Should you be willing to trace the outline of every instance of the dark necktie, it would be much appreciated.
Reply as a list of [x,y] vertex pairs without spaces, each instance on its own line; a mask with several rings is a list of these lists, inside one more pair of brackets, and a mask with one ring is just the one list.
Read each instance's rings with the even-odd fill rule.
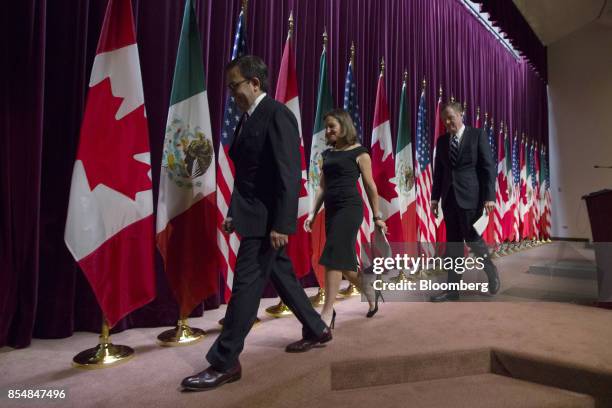
[[454,166],[456,164],[458,155],[459,145],[459,140],[457,135],[456,134],[451,137],[450,152],[450,158],[451,164]]
[[240,120],[239,124],[238,135],[240,135],[249,117],[249,114],[246,112],[244,112]]

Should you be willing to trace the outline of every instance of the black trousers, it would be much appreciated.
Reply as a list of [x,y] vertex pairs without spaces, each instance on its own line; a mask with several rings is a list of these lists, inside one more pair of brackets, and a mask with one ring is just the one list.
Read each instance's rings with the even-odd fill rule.
[[[489,275],[495,267],[490,259],[490,253],[488,247],[473,225],[482,214],[482,209],[466,209],[460,208],[456,201],[454,192],[452,186],[442,204],[446,226],[446,247],[445,256],[455,258],[464,256],[464,242],[467,244],[477,257],[483,257],[484,271]],[[453,270],[448,270],[448,283],[458,283],[461,279],[462,274],[458,274]]]
[[296,278],[291,261],[286,254],[285,246],[279,250],[274,250],[271,246],[269,237],[261,238],[243,238],[238,252],[231,297],[227,307],[223,329],[207,354],[206,359],[215,369],[226,370],[235,366],[238,361],[238,357],[244,346],[244,341],[256,318],[261,296],[268,280],[271,280],[284,304],[288,306],[302,324],[304,337],[319,337],[325,328],[325,324],[311,304],[304,290]]

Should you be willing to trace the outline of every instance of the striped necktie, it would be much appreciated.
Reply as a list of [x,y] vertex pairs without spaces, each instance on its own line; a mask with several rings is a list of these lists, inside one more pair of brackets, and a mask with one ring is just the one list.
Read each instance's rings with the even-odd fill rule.
[[458,155],[459,145],[459,140],[457,135],[456,134],[451,137],[450,152],[450,158],[451,164],[454,166],[456,164]]

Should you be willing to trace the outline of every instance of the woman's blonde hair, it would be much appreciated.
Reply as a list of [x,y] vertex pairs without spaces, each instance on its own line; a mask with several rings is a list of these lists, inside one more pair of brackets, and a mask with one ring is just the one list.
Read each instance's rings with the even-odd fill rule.
[[323,119],[326,120],[328,117],[332,117],[337,120],[340,125],[342,132],[340,138],[344,139],[347,145],[354,145],[357,141],[357,132],[354,125],[351,117],[348,112],[342,109],[335,109],[326,113]]

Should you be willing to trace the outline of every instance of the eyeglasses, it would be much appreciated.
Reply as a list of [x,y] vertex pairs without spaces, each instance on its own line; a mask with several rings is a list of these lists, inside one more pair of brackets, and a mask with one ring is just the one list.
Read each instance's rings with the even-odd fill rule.
[[250,79],[246,79],[236,82],[229,83],[227,86],[231,91],[235,91],[242,83],[250,81]]

